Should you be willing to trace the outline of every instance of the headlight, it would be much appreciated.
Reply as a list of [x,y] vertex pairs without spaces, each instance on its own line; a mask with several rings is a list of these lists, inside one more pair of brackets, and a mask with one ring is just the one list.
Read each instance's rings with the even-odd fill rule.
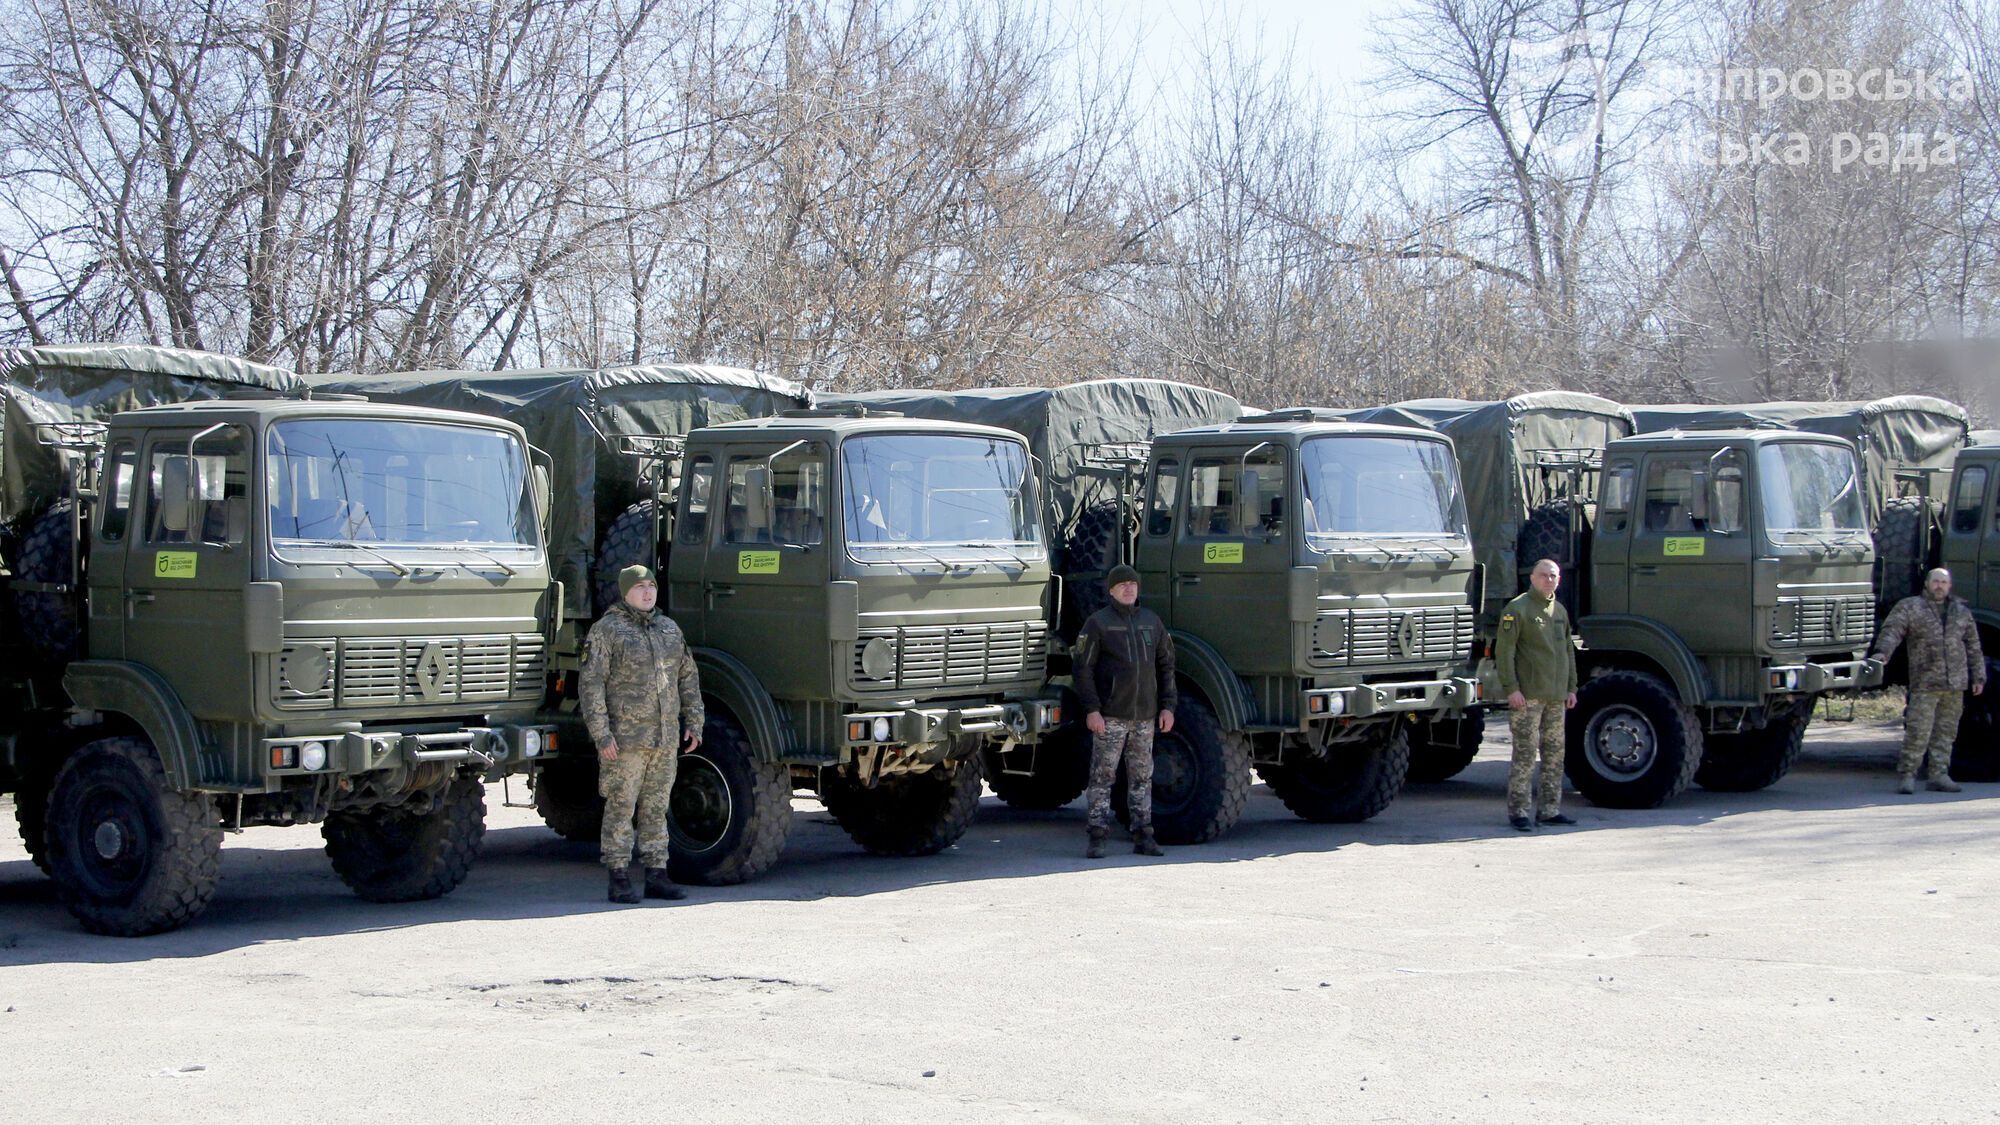
[[1328,695],[1327,713],[1331,715],[1340,715],[1344,713],[1346,704],[1345,696],[1341,694]]
[[879,717],[873,720],[872,729],[873,740],[879,742],[888,742],[891,736],[892,728],[891,720],[887,717]]
[[539,730],[529,729],[523,732],[522,739],[522,752],[525,757],[537,757],[541,752],[543,743],[542,734]]
[[870,679],[882,680],[893,679],[896,671],[896,654],[893,642],[887,638],[875,637],[867,641],[862,648],[860,662],[863,674]]
[[313,771],[323,769],[327,762],[327,747],[323,742],[313,741],[305,743],[301,748],[300,764],[303,769]]
[[1791,670],[1786,673],[1785,679],[1787,688],[1791,690],[1795,690],[1799,687],[1800,677],[1798,670]]

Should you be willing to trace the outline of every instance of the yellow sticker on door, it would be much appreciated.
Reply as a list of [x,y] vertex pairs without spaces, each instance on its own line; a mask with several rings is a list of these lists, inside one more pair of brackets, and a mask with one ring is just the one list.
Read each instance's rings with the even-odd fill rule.
[[1244,545],[1240,543],[1206,543],[1204,547],[1204,562],[1211,564],[1241,564],[1244,560]]
[[1705,538],[1698,536],[1692,537],[1667,537],[1664,541],[1664,552],[1667,557],[1696,557],[1705,555]]
[[175,552],[163,551],[156,553],[154,573],[154,578],[169,579],[192,579],[196,577],[198,557],[196,552]]
[[739,553],[738,574],[778,574],[780,569],[780,551],[745,551]]

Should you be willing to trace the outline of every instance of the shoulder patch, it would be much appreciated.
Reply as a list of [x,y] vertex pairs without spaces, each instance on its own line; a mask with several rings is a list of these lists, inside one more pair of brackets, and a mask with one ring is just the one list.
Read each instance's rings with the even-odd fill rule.
[[1501,619],[1503,623],[1512,622],[1516,620],[1516,616],[1511,613],[1505,613]]

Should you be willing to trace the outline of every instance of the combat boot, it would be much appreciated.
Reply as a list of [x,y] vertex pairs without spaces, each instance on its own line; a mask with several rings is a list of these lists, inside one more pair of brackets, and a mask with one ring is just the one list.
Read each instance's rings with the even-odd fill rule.
[[1134,834],[1134,854],[1145,856],[1158,857],[1163,856],[1163,852],[1156,842],[1153,830],[1148,827],[1136,830]]
[[646,867],[644,871],[644,892],[646,897],[670,900],[681,900],[687,897],[686,892],[671,880],[667,867]]
[[1090,828],[1088,834],[1088,843],[1086,851],[1086,858],[1093,859],[1104,859],[1107,830],[1100,828]]
[[1900,794],[1906,795],[1915,794],[1915,777],[1911,774],[1905,774],[1901,776],[1896,792]]
[[609,868],[608,898],[610,902],[621,904],[638,904],[641,900],[639,892],[632,884],[628,869],[622,868]]
[[1928,780],[1927,788],[1932,791],[1957,793],[1962,791],[1962,787],[1947,775],[1940,774]]

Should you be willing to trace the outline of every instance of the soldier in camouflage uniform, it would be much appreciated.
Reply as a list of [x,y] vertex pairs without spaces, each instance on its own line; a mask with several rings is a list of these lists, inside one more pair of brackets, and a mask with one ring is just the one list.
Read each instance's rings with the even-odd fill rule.
[[1956,793],[1962,788],[1949,775],[1951,755],[1968,685],[1974,696],[1984,692],[1985,663],[1976,627],[1967,603],[1951,594],[1952,576],[1940,567],[1927,574],[1924,593],[1901,599],[1886,617],[1876,639],[1872,659],[1885,663],[1899,645],[1907,642],[1908,681],[1904,744],[1898,764],[1900,794],[1914,794],[1917,770],[1929,753],[1928,789]]
[[[1565,764],[1565,712],[1576,705],[1577,669],[1567,612],[1554,596],[1560,582],[1560,567],[1551,559],[1538,560],[1530,576],[1531,589],[1510,601],[1502,611],[1495,650],[1496,669],[1501,689],[1506,694],[1513,748],[1507,795],[1509,822],[1517,831],[1532,831],[1535,823],[1569,825],[1576,821],[1559,811]],[[1531,786],[1539,751],[1541,772],[1538,800],[1532,807],[1535,820],[1531,820]]]
[[620,603],[607,611],[588,633],[579,685],[581,710],[599,756],[600,793],[606,800],[601,833],[601,860],[609,870],[609,898],[616,903],[638,903],[640,894],[630,880],[636,815],[639,857],[644,868],[644,892],[649,898],[680,899],[686,896],[669,878],[668,809],[680,744],[691,750],[700,745],[705,715],[696,666],[679,626],[656,609],[658,589],[652,570],[632,565],[619,573]]
[[1156,614],[1138,606],[1138,573],[1127,565],[1112,568],[1106,583],[1113,602],[1087,619],[1079,633],[1073,669],[1074,688],[1082,704],[1093,740],[1090,780],[1087,792],[1088,858],[1102,858],[1111,817],[1110,794],[1121,759],[1127,772],[1130,821],[1136,855],[1161,856],[1151,824],[1154,731],[1171,732],[1176,695],[1173,645],[1169,634]]

